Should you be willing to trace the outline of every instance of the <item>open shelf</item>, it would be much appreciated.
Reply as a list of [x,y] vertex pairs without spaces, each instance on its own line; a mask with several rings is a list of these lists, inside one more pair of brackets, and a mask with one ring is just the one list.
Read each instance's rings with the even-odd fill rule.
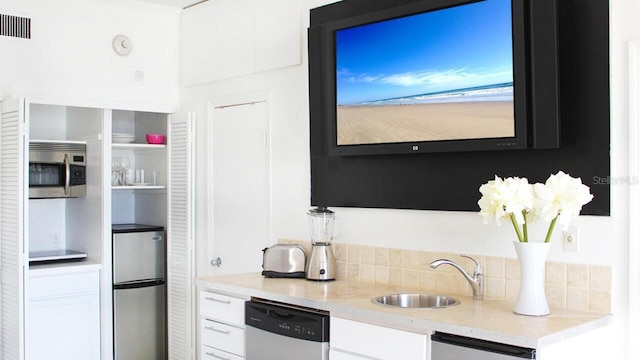
[[166,189],[166,186],[162,185],[126,185],[122,186],[112,186],[112,190],[135,190],[139,189],[150,190],[162,190]]
[[132,150],[166,150],[167,145],[163,144],[152,144],[132,143],[113,143],[112,145],[113,149]]

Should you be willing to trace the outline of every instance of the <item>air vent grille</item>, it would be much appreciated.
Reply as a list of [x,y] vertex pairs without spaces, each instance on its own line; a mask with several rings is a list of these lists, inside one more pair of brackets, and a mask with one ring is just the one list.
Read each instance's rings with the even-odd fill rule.
[[31,37],[31,18],[20,17],[11,15],[0,14],[0,36],[6,36],[19,38],[30,39]]
[[52,142],[44,142],[30,141],[29,145],[30,151],[50,152],[54,151],[69,152],[86,152],[86,144],[79,143],[66,143],[62,142],[58,143]]

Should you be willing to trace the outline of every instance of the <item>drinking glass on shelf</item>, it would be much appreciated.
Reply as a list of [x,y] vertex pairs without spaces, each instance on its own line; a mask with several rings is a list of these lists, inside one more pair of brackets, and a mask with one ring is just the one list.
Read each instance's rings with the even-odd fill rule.
[[127,176],[128,178],[128,172],[130,164],[128,157],[124,156],[124,157],[117,156],[112,158],[112,168],[113,176],[112,183],[116,186],[120,186],[127,185],[128,181]]
[[117,186],[121,185],[121,157],[115,155],[112,159],[112,184],[113,186]]
[[129,158],[128,156],[123,156],[121,161],[122,175],[122,185],[127,185],[129,182],[128,175],[130,167],[130,163]]

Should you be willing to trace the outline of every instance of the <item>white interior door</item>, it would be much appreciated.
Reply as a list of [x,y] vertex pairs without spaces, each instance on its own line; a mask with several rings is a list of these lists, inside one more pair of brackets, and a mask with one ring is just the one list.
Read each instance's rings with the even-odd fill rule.
[[170,117],[168,152],[168,165],[169,169],[168,194],[167,257],[167,297],[168,359],[173,360],[186,360],[195,358],[193,320],[195,316],[195,289],[192,282],[195,273],[193,260],[194,198],[193,194],[194,168],[194,140],[193,131],[195,123],[195,114],[179,113]]
[[211,112],[210,130],[209,177],[209,254],[216,275],[261,271],[262,259],[262,250],[269,241],[270,205],[270,185],[268,133],[269,124],[268,103],[263,101],[230,106],[214,107]]
[[[640,188],[634,183],[640,176],[640,40],[636,40],[629,43],[629,131],[630,135],[629,144],[629,179],[634,186],[629,186],[629,217],[630,221],[629,238],[629,262],[630,266],[629,287],[629,339],[637,339],[640,334],[640,312],[638,308],[640,304],[640,227],[636,220],[640,214]],[[634,341],[629,341],[629,358],[640,358],[640,342]]]
[[23,99],[0,101],[0,263],[0,350],[0,359],[12,359],[21,360],[29,357],[25,347],[25,324],[29,319],[27,303],[28,299],[28,257],[29,247],[27,226],[29,209],[27,184],[28,180],[28,127],[26,121],[28,117],[28,103]]

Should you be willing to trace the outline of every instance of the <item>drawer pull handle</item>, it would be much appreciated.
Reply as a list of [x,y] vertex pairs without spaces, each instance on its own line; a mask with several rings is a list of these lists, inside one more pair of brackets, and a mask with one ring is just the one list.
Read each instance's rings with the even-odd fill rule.
[[216,302],[224,304],[231,304],[231,301],[229,300],[222,300],[210,297],[205,297],[205,300],[210,301]]
[[210,352],[205,352],[206,355],[219,359],[224,360],[231,360],[231,358],[229,357],[223,357],[219,356],[214,353]]
[[206,326],[205,329],[212,331],[213,331],[227,335],[231,333],[231,331],[230,330],[224,331],[226,330],[220,330],[211,326]]

